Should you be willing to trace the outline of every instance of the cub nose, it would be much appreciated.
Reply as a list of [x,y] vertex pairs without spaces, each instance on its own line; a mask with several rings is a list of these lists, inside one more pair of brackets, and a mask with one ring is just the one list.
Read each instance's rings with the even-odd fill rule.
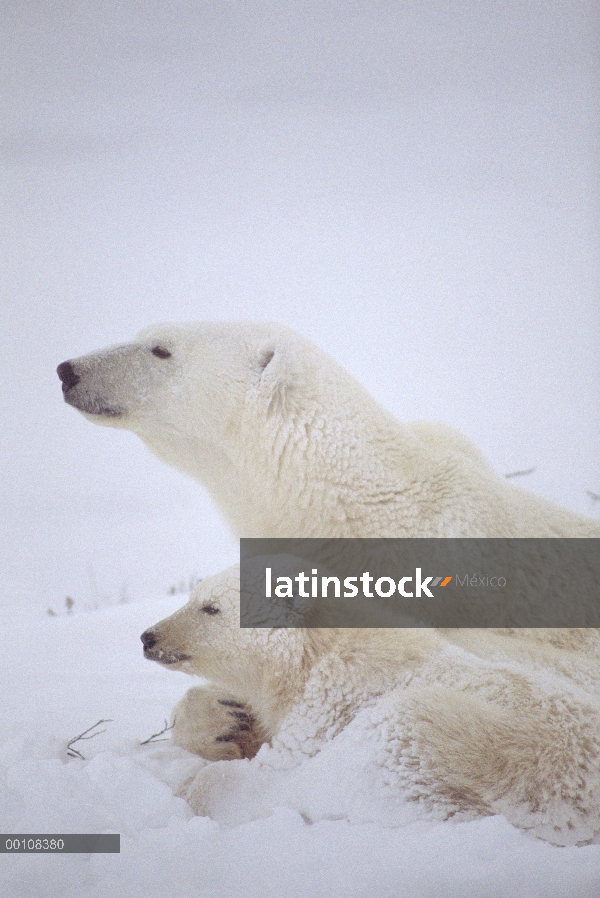
[[62,382],[62,388],[64,393],[68,392],[73,387],[80,381],[80,377],[75,372],[70,361],[65,361],[58,366],[56,370],[59,377]]
[[155,633],[152,629],[148,629],[142,634],[140,638],[143,644],[145,650],[153,648],[157,641],[157,637]]

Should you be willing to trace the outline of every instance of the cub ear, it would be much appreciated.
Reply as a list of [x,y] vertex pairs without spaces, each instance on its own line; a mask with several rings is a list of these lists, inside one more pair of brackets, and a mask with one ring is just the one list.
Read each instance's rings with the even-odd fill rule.
[[[301,571],[310,570],[310,563],[288,554],[259,555],[245,559],[243,570],[244,574],[240,581],[240,627],[269,628],[286,627],[293,628],[305,626],[304,620],[315,604],[316,600],[300,594],[297,583],[292,579]],[[267,594],[267,569],[269,588]]]

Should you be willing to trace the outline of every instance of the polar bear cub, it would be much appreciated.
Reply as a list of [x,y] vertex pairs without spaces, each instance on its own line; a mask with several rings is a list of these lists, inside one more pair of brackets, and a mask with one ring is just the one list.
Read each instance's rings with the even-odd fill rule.
[[[219,783],[231,776],[238,786],[246,764],[295,765],[318,753],[347,727],[359,725],[369,733],[383,777],[395,779],[408,798],[417,799],[449,816],[458,813],[503,813],[511,822],[559,845],[588,842],[600,829],[600,704],[596,692],[600,675],[600,638],[597,630],[557,631],[558,645],[538,632],[525,630],[510,636],[503,631],[441,631],[426,629],[239,628],[239,568],[234,567],[199,584],[184,607],[142,634],[146,658],[209,679],[211,686],[191,689],[174,711],[174,741],[212,760],[235,759],[218,771]],[[198,813],[207,813],[215,783],[211,765],[199,772],[186,797]]]

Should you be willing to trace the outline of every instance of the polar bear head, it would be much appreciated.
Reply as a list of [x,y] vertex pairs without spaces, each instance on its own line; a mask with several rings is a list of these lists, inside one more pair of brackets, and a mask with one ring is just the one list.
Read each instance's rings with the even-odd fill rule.
[[[304,337],[281,325],[251,322],[205,322],[200,324],[155,326],[142,331],[134,341],[64,362],[57,368],[65,401],[96,423],[133,430],[158,457],[200,481],[206,487],[236,533],[243,536],[322,535],[318,519],[308,509],[311,504],[322,508],[325,494],[337,502],[336,485],[347,496],[349,484],[348,465],[360,465],[372,473],[374,464],[366,446],[379,425],[380,409],[364,389],[330,357]],[[352,472],[358,483],[364,482],[364,471]],[[289,512],[293,509],[307,521],[293,520]]]
[[96,423],[131,429],[145,435],[149,430],[180,431],[185,427],[207,438],[220,438],[234,416],[240,416],[250,395],[256,400],[261,393],[267,393],[267,401],[272,401],[271,391],[275,383],[281,388],[282,354],[289,358],[290,344],[305,343],[299,358],[304,358],[309,343],[283,326],[266,324],[205,322],[187,325],[168,324],[151,327],[142,331],[132,343],[119,345],[62,363],[58,369],[65,401],[79,410]]
[[305,673],[307,652],[314,652],[315,631],[278,627],[240,627],[240,597],[239,566],[234,566],[201,582],[192,592],[189,602],[175,613],[147,629],[141,636],[145,657],[173,669],[204,677],[233,691],[247,701],[256,703],[263,693],[277,695],[282,682],[286,682],[293,693],[295,681],[301,682]]

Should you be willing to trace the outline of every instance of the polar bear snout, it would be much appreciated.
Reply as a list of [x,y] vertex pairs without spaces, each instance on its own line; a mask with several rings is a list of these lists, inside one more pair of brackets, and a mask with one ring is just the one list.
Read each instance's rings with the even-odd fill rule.
[[57,373],[62,383],[62,390],[64,394],[68,393],[75,385],[79,383],[80,377],[76,374],[70,361],[66,361],[57,366]]
[[151,628],[143,632],[140,638],[143,644],[144,651],[152,649],[156,645],[157,639],[156,632]]
[[[114,423],[114,419],[121,418],[126,412],[119,398],[119,386],[115,381],[111,366],[98,356],[88,356],[62,362],[56,370],[62,385],[62,391],[65,402],[85,414],[92,415],[102,423]],[[113,350],[112,356],[117,355]]]
[[170,647],[161,645],[160,635],[154,628],[150,628],[142,633],[140,638],[143,644],[143,649],[144,657],[150,660],[155,661],[161,664],[170,666],[191,660],[191,656],[177,651]]

